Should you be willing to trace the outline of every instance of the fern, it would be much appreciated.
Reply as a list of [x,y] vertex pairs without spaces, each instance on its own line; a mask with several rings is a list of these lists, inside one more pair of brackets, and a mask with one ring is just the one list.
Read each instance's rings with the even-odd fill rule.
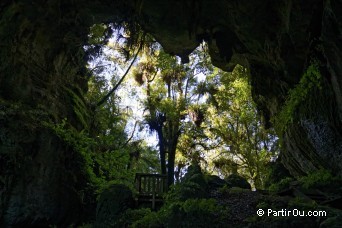
[[310,93],[313,89],[317,88],[321,89],[322,88],[321,84],[321,80],[322,76],[319,70],[319,65],[317,61],[313,61],[307,69],[303,75],[299,83],[295,87],[289,91],[288,96],[283,107],[273,121],[276,127],[277,131],[281,132],[285,132],[288,126],[294,122],[295,112],[301,104],[307,100]]

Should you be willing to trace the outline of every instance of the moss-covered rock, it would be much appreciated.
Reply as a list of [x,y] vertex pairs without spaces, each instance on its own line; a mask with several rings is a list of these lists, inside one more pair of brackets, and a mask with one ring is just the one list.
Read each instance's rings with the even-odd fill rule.
[[199,227],[223,227],[226,225],[227,211],[221,206],[217,204],[216,200],[212,199],[190,199],[180,202],[175,202],[163,206],[160,211],[153,213],[148,214],[144,217],[135,222],[132,227]]
[[225,178],[225,180],[227,184],[228,187],[236,187],[248,189],[251,189],[251,186],[246,179],[236,174],[231,174],[231,175]]
[[190,165],[188,168],[186,173],[182,179],[182,181],[186,181],[192,177],[193,175],[198,174],[202,174],[202,171],[200,166],[198,165],[200,164],[195,164],[197,163]]
[[96,220],[95,227],[108,227],[115,226],[117,221],[118,221],[124,212],[128,209],[133,207],[134,203],[133,194],[130,188],[124,185],[120,184],[113,184],[106,189],[100,194],[97,206],[96,215]]
[[205,178],[207,183],[209,187],[209,188],[214,189],[220,188],[224,186],[226,183],[226,181],[215,175],[205,175]]
[[209,196],[208,187],[207,180],[206,182],[205,176],[202,172],[200,166],[196,165],[193,165],[188,168],[188,171],[184,177],[181,181],[181,182],[174,185],[169,192],[166,197],[168,202],[175,201],[179,201],[177,200],[183,201],[187,199],[194,199],[206,198]]
[[330,171],[323,169],[319,170],[311,173],[306,176],[304,176],[299,179],[301,186],[305,189],[310,189],[317,188],[327,192],[334,192],[341,193],[342,187],[342,179],[338,177],[332,175]]
[[285,190],[289,188],[292,181],[293,183],[294,179],[290,177],[287,177],[283,179],[278,182],[271,184],[269,188],[270,191],[275,193],[278,192]]
[[284,166],[281,162],[281,157],[282,156],[278,157],[276,161],[268,163],[266,166],[266,167],[268,171],[267,179],[265,181],[265,188],[267,188],[271,186],[272,184],[277,183],[283,179],[291,176],[289,172]]

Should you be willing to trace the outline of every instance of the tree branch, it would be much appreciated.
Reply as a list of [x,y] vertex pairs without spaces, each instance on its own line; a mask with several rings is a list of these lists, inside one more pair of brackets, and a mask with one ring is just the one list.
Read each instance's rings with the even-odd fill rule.
[[102,68],[110,65],[111,64],[106,64],[104,65],[100,65],[96,66],[88,71],[88,75],[89,74],[93,73],[96,69]]
[[133,137],[138,123],[138,121],[136,121],[134,126],[133,131],[131,135],[126,141],[121,148],[124,148],[130,141]]
[[119,86],[123,81],[131,68],[133,65],[133,64],[137,58],[138,55],[143,45],[141,43],[131,63],[124,74],[116,85],[109,91],[107,95],[102,98],[96,105],[96,107],[98,107],[105,103],[107,100]]

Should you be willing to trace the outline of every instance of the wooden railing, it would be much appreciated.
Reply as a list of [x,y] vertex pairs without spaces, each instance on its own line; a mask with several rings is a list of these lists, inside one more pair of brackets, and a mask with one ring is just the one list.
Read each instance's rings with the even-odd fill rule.
[[137,173],[135,177],[135,181],[136,189],[138,192],[138,196],[137,201],[138,205],[140,202],[147,201],[152,202],[152,209],[155,209],[155,206],[156,202],[161,202],[162,200],[162,194],[167,191],[167,175],[155,174]]

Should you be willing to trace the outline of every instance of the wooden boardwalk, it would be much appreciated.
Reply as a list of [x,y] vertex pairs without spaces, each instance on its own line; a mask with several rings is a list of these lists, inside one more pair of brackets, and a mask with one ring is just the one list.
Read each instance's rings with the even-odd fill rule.
[[138,195],[136,199],[138,205],[143,202],[151,202],[152,209],[154,210],[156,205],[156,202],[162,202],[163,200],[162,195],[166,192],[168,188],[167,181],[167,175],[155,174],[137,173],[135,177],[135,182],[136,190],[138,191]]

